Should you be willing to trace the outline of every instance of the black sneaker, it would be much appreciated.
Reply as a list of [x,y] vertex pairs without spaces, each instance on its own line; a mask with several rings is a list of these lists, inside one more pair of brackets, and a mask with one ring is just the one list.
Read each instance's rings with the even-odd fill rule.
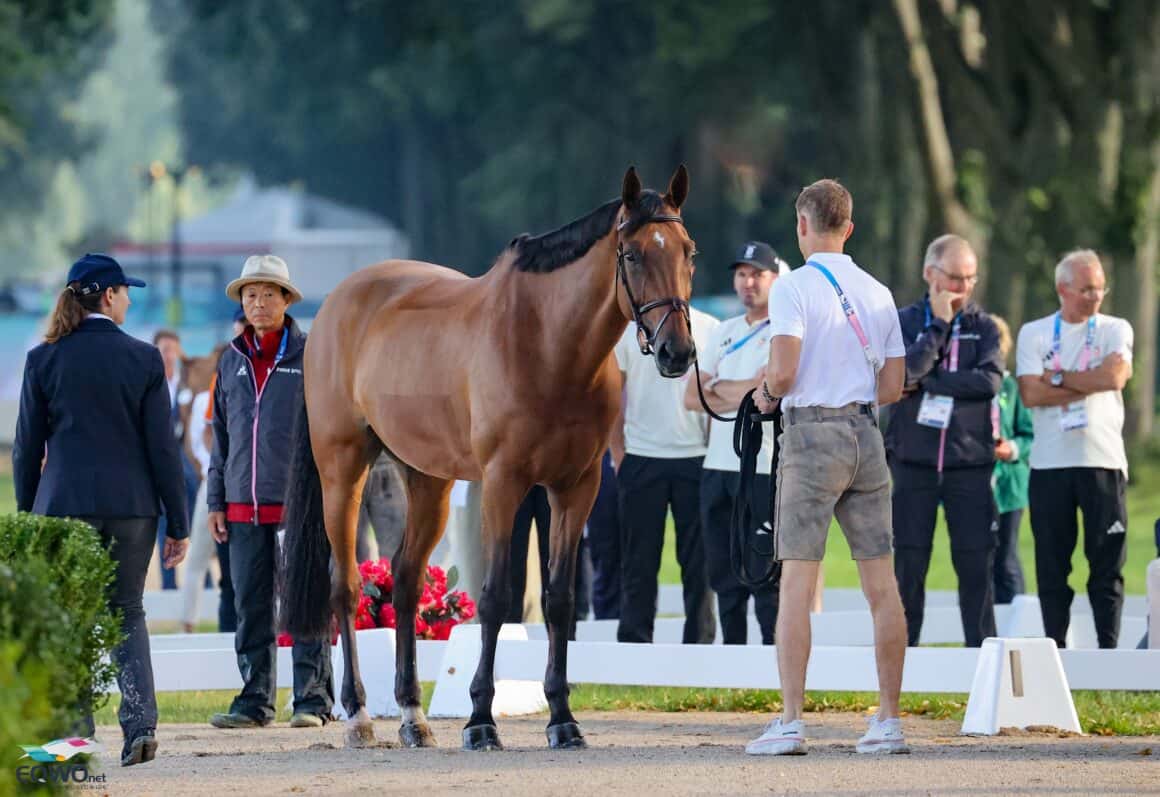
[[155,757],[158,746],[153,730],[147,730],[138,734],[131,740],[127,740],[124,745],[121,757],[121,765],[124,767],[152,761]]

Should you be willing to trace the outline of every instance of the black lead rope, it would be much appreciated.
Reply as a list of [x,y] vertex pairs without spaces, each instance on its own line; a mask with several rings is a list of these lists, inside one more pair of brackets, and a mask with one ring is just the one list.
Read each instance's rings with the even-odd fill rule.
[[[776,576],[777,565],[772,527],[775,505],[775,484],[774,480],[779,458],[777,431],[782,414],[779,406],[772,414],[762,414],[753,400],[754,390],[750,390],[744,397],[734,419],[733,448],[740,460],[740,481],[731,519],[730,536],[730,559],[733,572],[742,584],[754,590],[771,584]],[[768,515],[768,522],[755,523],[754,506],[757,462],[763,443],[763,422],[774,422],[774,437]]]

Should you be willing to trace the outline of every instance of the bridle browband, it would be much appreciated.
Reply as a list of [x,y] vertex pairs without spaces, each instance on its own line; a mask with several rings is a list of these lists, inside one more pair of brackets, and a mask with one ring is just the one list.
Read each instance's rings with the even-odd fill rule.
[[[623,284],[637,329],[637,341],[642,355],[651,355],[655,352],[654,344],[661,330],[673,312],[680,312],[691,332],[691,321],[688,302],[678,297],[672,297],[651,301],[643,305],[637,303],[628,280],[625,265],[625,251],[622,242],[618,241],[617,248],[617,274],[618,282]],[[657,214],[641,220],[637,225],[637,229],[651,223],[673,222],[684,226],[682,217],[670,214]],[[652,310],[663,307],[669,308],[655,328],[651,330],[642,317]],[[623,230],[632,220],[627,217],[617,225],[617,232]]]

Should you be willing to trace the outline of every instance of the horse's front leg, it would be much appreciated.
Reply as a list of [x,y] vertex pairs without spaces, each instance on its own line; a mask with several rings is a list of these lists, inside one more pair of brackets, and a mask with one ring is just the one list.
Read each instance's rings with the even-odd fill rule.
[[473,711],[463,731],[463,747],[467,750],[484,751],[502,748],[492,711],[492,704],[495,692],[494,663],[499,631],[507,614],[511,599],[510,555],[511,532],[517,508],[530,486],[511,472],[495,465],[485,471],[482,490],[483,540],[485,563],[484,581],[477,605],[482,639],[480,660],[470,688]]
[[549,652],[544,687],[550,710],[550,717],[546,732],[549,746],[553,748],[574,749],[586,747],[586,741],[570,709],[567,676],[567,656],[569,636],[572,629],[575,599],[574,588],[578,549],[584,525],[592,507],[600,482],[600,469],[598,463],[566,490],[549,489],[552,518],[550,543],[549,582],[544,587],[547,591],[546,609],[549,638]]

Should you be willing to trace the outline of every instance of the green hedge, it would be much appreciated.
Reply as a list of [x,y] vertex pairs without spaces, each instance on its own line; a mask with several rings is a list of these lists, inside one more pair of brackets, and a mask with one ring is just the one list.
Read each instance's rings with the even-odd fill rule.
[[[23,753],[19,745],[39,745],[61,736],[64,718],[55,700],[60,695],[58,662],[68,660],[68,633],[61,630],[70,628],[70,618],[56,603],[49,569],[44,562],[23,563],[20,570],[0,563],[0,794],[13,794],[19,789],[16,777],[16,766],[31,764],[29,759],[21,760]],[[42,792],[60,792],[61,788],[43,787]]]
[[114,579],[115,565],[92,527],[80,521],[23,514],[0,516],[0,795],[16,791],[15,768],[22,754],[19,745],[41,744],[75,731],[75,724],[86,707],[96,710],[104,703],[116,672],[106,656],[121,638],[119,617],[107,608],[106,594]]

